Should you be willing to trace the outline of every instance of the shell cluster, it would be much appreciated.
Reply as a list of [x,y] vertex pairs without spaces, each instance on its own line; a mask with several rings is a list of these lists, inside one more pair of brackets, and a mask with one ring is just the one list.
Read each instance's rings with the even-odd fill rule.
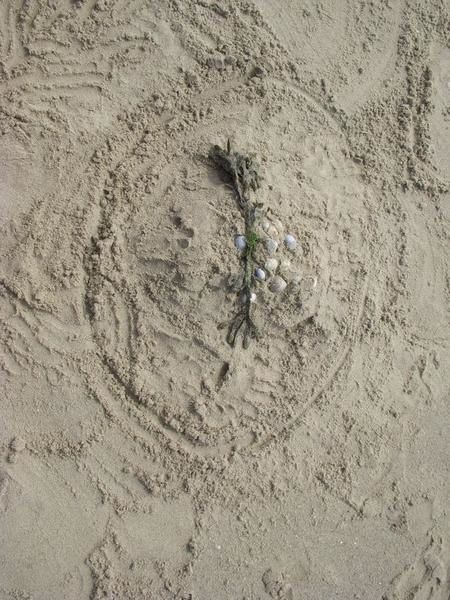
[[[265,250],[266,254],[265,260],[255,270],[255,279],[260,282],[265,280],[268,285],[268,289],[275,294],[279,294],[285,291],[288,285],[297,285],[301,280],[301,276],[292,265],[291,259],[300,253],[301,249],[299,244],[294,234],[286,229],[281,221],[276,218],[270,218],[264,217],[258,224],[258,233],[263,242],[262,246]],[[261,271],[265,275],[261,279]]]
[[[256,265],[253,274],[254,279],[259,285],[266,284],[272,293],[279,294],[283,292],[290,286],[296,286],[304,279],[291,261],[301,256],[301,247],[294,234],[286,229],[280,219],[263,217],[257,220],[256,229],[260,241],[259,248],[255,256]],[[236,235],[234,242],[237,249],[242,252],[247,248],[247,241],[245,235]],[[257,298],[252,298],[253,302]]]

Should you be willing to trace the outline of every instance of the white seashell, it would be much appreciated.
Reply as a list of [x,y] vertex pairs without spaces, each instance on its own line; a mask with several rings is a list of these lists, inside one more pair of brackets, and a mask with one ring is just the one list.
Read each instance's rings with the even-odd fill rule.
[[[240,301],[243,305],[244,304],[247,302],[247,295],[244,293],[242,293],[240,297]],[[257,299],[256,293],[252,292],[250,295],[250,301],[251,303],[255,303]]]
[[302,276],[298,275],[298,281],[294,281],[292,278],[292,283],[301,283],[301,290],[304,292],[313,292],[317,288],[318,280],[317,276],[306,275],[308,276]]
[[313,276],[308,276],[305,281],[309,281],[309,289],[315,289],[317,286],[318,281],[317,277]]
[[277,259],[273,258],[269,258],[265,263],[265,269],[271,273],[275,273],[278,267],[279,263]]
[[261,268],[256,268],[255,271],[254,275],[256,280],[260,281],[264,281],[266,279],[266,275],[265,271]]
[[270,290],[274,293],[280,293],[284,291],[287,286],[287,284],[285,280],[279,276],[274,276],[270,282]]
[[266,240],[266,248],[270,256],[271,255],[272,255],[277,251],[278,247],[278,242],[270,238]]
[[261,228],[264,230],[262,231],[268,232],[270,226],[270,222],[266,220],[264,220],[261,225]]
[[297,245],[297,241],[295,237],[291,234],[286,234],[284,238],[284,242],[286,246],[289,250],[293,250],[295,249]]
[[277,237],[279,234],[279,232],[277,228],[272,224],[271,223],[266,231],[267,235],[268,235],[271,237]]
[[245,250],[245,249],[247,245],[246,237],[243,235],[237,235],[236,237],[235,235],[234,243],[236,248],[241,251]]
[[283,259],[280,263],[280,270],[285,272],[290,270],[291,268],[291,262],[287,259]]
[[277,219],[273,221],[273,224],[275,228],[276,228],[279,234],[283,233],[284,227],[282,223],[279,219]]

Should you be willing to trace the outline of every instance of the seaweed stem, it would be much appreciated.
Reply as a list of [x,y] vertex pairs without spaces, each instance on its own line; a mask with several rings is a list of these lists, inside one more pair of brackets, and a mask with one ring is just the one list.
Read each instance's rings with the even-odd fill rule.
[[226,151],[216,144],[211,148],[210,157],[218,167],[225,171],[231,178],[234,190],[245,224],[245,234],[247,245],[242,257],[244,264],[244,279],[240,294],[244,299],[244,305],[234,317],[229,327],[227,338],[228,343],[235,347],[238,334],[242,330],[244,349],[249,346],[251,339],[256,338],[258,333],[252,317],[252,289],[254,285],[254,255],[259,239],[255,230],[256,212],[257,206],[250,201],[250,191],[256,191],[260,186],[260,178],[257,165],[252,157],[242,155],[237,152],[232,152],[230,140],[228,138]]

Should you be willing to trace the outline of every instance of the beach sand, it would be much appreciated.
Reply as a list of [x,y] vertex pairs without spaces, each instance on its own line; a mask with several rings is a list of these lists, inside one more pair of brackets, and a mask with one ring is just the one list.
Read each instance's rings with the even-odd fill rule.
[[[0,0],[0,318],[0,600],[448,600],[450,592],[450,329],[449,325],[450,111],[450,4],[442,0],[235,0]],[[234,194],[208,156],[212,144],[226,145],[228,138],[236,151],[257,157],[263,182],[253,197],[299,241],[292,260],[302,280],[277,296],[261,283],[252,313],[262,335],[247,348],[228,345],[221,324],[231,321],[238,301],[228,282],[242,267],[233,240],[245,226]]]

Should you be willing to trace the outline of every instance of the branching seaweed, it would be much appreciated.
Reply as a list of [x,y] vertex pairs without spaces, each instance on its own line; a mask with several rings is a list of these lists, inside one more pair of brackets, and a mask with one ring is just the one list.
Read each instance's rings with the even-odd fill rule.
[[230,345],[235,346],[238,334],[242,330],[244,349],[249,346],[251,339],[256,338],[258,334],[256,326],[252,318],[252,290],[255,284],[254,275],[254,257],[256,248],[260,240],[255,228],[257,211],[261,204],[250,202],[250,191],[256,191],[260,186],[261,178],[258,171],[258,166],[253,158],[231,150],[230,140],[228,140],[226,151],[216,145],[211,148],[210,157],[216,165],[228,174],[231,179],[238,203],[245,222],[245,229],[246,247],[242,255],[243,267],[243,283],[240,293],[242,307],[233,318],[228,330],[227,340]]

